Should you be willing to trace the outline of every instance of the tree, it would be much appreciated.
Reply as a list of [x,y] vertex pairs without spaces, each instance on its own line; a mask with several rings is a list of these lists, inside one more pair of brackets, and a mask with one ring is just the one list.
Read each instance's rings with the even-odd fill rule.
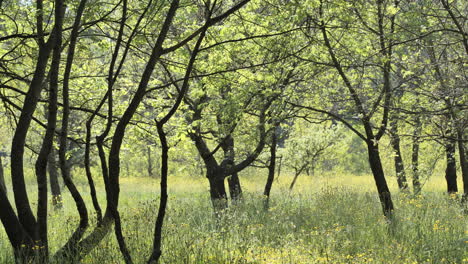
[[298,120],[295,123],[289,137],[286,141],[284,150],[281,155],[285,158],[285,165],[294,170],[294,177],[289,187],[290,191],[293,189],[299,176],[305,172],[313,175],[316,168],[320,160],[321,159],[329,155],[329,150],[338,143],[341,132],[341,128],[339,125],[321,124],[313,125],[304,120]]
[[2,158],[6,156],[6,153],[4,152],[0,152],[0,190],[1,188],[6,195],[7,193],[7,188],[5,183],[4,172]]
[[[347,96],[342,107],[346,109],[348,116],[344,115],[343,111],[339,112],[327,109],[301,105],[294,103],[295,106],[325,114],[341,122],[349,128],[365,142],[367,146],[369,163],[373,174],[384,215],[390,216],[394,208],[390,192],[385,178],[379,151],[379,141],[387,130],[390,113],[390,108],[393,98],[393,82],[392,71],[395,59],[394,53],[398,43],[403,40],[397,40],[398,33],[395,26],[399,13],[400,5],[399,1],[378,1],[371,3],[359,1],[353,3],[341,2],[319,1],[310,3],[301,10],[299,16],[308,29],[305,33],[305,38],[311,41],[322,43],[322,48],[315,47],[310,49],[308,54],[304,52],[303,60],[320,67],[329,67],[335,70],[335,75],[328,71],[328,79],[333,78],[337,75],[343,83]],[[380,119],[379,125],[375,124],[375,119]],[[314,10],[315,14],[309,11]]]

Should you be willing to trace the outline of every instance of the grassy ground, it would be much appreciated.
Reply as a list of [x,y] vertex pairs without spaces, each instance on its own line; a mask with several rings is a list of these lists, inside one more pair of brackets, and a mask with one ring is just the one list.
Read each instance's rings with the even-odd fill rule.
[[[245,194],[245,201],[228,209],[219,220],[214,217],[208,195],[207,179],[180,177],[170,179],[170,197],[164,232],[162,263],[405,263],[468,263],[468,231],[467,218],[456,200],[444,194],[445,184],[442,177],[430,179],[424,187],[422,195],[416,197],[396,191],[395,178],[389,178],[396,208],[394,223],[388,224],[383,217],[371,176],[327,176],[313,177],[301,176],[294,191],[290,193],[287,188],[292,177],[282,176],[274,183],[270,212],[264,212],[261,194],[265,180],[265,172],[257,176],[253,171],[241,178]],[[158,180],[145,178],[122,178],[121,183],[121,197],[120,208],[125,236],[135,263],[143,263],[148,256],[152,243],[153,228],[158,202]],[[51,250],[56,251],[77,225],[77,214],[69,195],[64,195],[64,211],[52,212],[49,225]],[[91,254],[84,259],[82,263],[123,263],[112,232]],[[0,226],[0,263],[12,263],[11,250],[4,232]],[[89,196],[82,185],[83,194]]]

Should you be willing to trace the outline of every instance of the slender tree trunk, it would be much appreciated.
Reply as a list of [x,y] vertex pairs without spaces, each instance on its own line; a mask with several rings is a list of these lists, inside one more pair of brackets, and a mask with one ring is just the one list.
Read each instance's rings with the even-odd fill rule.
[[281,174],[282,163],[283,157],[284,156],[280,156],[279,159],[279,163],[278,167],[277,178],[279,178]]
[[102,220],[102,210],[98,201],[94,181],[91,170],[90,158],[91,136],[92,121],[98,111],[95,111],[87,121],[86,124],[86,130],[85,149],[84,162],[85,170],[89,188],[90,188],[90,193],[92,200],[94,209],[95,209],[98,226]]
[[398,123],[397,116],[393,115],[390,130],[390,142],[394,152],[394,158],[395,170],[397,178],[397,182],[400,190],[404,191],[408,189],[408,185],[403,161],[401,153],[400,142],[400,138],[398,132]]
[[28,91],[25,97],[22,109],[17,124],[12,141],[11,150],[11,173],[13,190],[19,221],[28,234],[32,236],[35,234],[36,220],[30,206],[24,176],[24,166],[23,162],[24,156],[24,151],[26,136],[29,130],[33,115],[36,109],[38,100],[43,87],[43,81],[45,76],[45,72],[49,58],[50,53],[52,49],[52,43],[40,45],[36,68],[35,72]]
[[3,166],[1,152],[0,154],[0,188],[5,194],[5,195],[7,194],[7,190],[4,177],[4,171]]
[[86,0],[81,0],[78,7],[70,36],[69,47],[67,52],[66,63],[64,73],[62,91],[63,108],[62,113],[61,131],[59,139],[59,148],[58,153],[60,170],[65,185],[69,191],[75,203],[75,205],[80,216],[80,221],[78,226],[63,247],[69,255],[76,255],[79,250],[76,246],[83,235],[89,223],[88,220],[88,213],[85,202],[73,181],[70,174],[70,165],[67,161],[67,155],[68,144],[67,142],[70,112],[69,84],[74,58],[75,49],[78,38],[81,18],[83,14],[86,3]]
[[171,4],[155,44],[152,50],[135,93],[132,98],[129,105],[124,112],[116,126],[109,153],[108,162],[108,167],[109,177],[108,181],[109,189],[107,206],[111,210],[115,223],[115,231],[119,245],[120,250],[124,257],[126,263],[131,263],[132,261],[125,244],[124,238],[121,234],[121,229],[118,210],[118,206],[120,190],[119,180],[120,176],[120,154],[123,141],[127,127],[138,108],[146,93],[146,89],[157,62],[164,52],[162,47],[179,4],[179,0],[173,0]]
[[463,199],[461,199],[465,202],[468,201],[468,162],[466,154],[466,149],[464,145],[463,130],[461,129],[457,129],[457,142],[459,154],[462,175],[463,185]]
[[61,209],[63,204],[62,205],[62,200],[61,191],[58,179],[58,169],[56,159],[56,152],[53,146],[52,149],[50,153],[48,158],[48,162],[47,166],[49,174],[49,181],[51,190],[52,198],[52,204],[55,210],[56,209]]
[[161,145],[161,180],[160,184],[161,190],[160,204],[157,219],[155,224],[155,228],[152,253],[148,261],[149,264],[158,263],[160,257],[162,252],[161,248],[162,236],[162,229],[166,210],[168,194],[167,188],[168,168],[168,156],[169,148],[164,130],[164,124],[167,123],[176,112],[180,105],[187,91],[190,73],[192,72],[193,66],[201,44],[205,35],[207,28],[204,28],[200,35],[200,36],[196,43],[187,67],[182,87],[179,91],[179,94],[174,104],[170,110],[160,121],[156,121],[157,130]]
[[450,193],[458,193],[457,178],[456,166],[455,153],[455,144],[454,140],[450,139],[449,139],[445,146],[446,156],[446,165],[445,176],[447,184],[447,192]]
[[[242,190],[240,182],[238,175],[238,173],[236,172],[227,177],[228,181],[229,192],[232,200],[234,201],[241,200],[242,198]],[[222,148],[224,152],[225,159],[224,162],[225,162],[227,166],[231,166],[235,164],[235,160],[234,141],[232,135],[228,135],[222,144]]]
[[161,145],[161,179],[160,183],[161,193],[160,202],[157,219],[156,219],[152,253],[147,264],[158,263],[160,257],[162,253],[161,247],[162,237],[162,229],[167,205],[168,193],[167,188],[168,166],[168,155],[169,147],[167,142],[166,135],[163,129],[163,124],[158,124],[157,129]]
[[412,175],[413,191],[415,195],[419,194],[421,190],[421,186],[419,174],[419,153],[420,141],[419,139],[421,131],[421,121],[419,116],[416,116],[412,140],[412,160],[411,158],[412,166]]
[[[48,141],[49,134],[53,134],[52,126],[56,126],[53,120],[49,119],[45,138],[35,167],[38,185],[37,223],[30,206],[24,176],[24,168],[23,163],[25,142],[30,125],[42,90],[44,86],[43,84],[50,53],[61,35],[62,28],[63,8],[63,1],[56,0],[55,5],[54,14],[55,20],[53,29],[48,41],[44,41],[43,28],[43,1],[36,1],[37,13],[36,17],[39,49],[35,71],[27,93],[25,97],[21,111],[14,134],[11,147],[11,172],[13,189],[18,218],[15,214],[4,192],[0,190],[0,201],[1,209],[0,217],[14,249],[16,261],[26,263],[32,261],[41,261],[38,256],[44,257],[44,261],[47,256],[47,187],[46,168],[48,152],[50,151]],[[17,250],[18,246],[24,247],[16,244],[19,240],[25,243],[25,249],[21,249]],[[41,247],[39,251],[34,252],[31,246],[37,243]],[[49,101],[49,111],[54,106],[53,102]],[[14,238],[9,234],[15,234],[19,236]],[[57,94],[51,94],[48,99],[50,99]],[[51,65],[51,70],[56,66]]]
[[299,175],[300,175],[300,174],[302,170],[298,170],[296,168],[295,172],[295,175],[292,182],[291,183],[289,187],[289,189],[291,192],[294,187]]
[[37,222],[35,238],[37,252],[35,257],[37,262],[48,262],[49,257],[48,236],[48,197],[47,174],[47,163],[53,144],[57,120],[58,94],[58,84],[61,55],[62,31],[62,24],[64,12],[63,1],[56,1],[55,20],[60,26],[54,28],[55,32],[52,58],[49,73],[48,105],[47,112],[47,122],[45,134],[43,137],[40,149],[35,164],[35,172],[37,183]]
[[272,141],[270,147],[270,160],[268,168],[268,176],[263,195],[265,196],[264,205],[264,209],[267,210],[269,209],[270,194],[275,175],[276,161],[277,136],[277,131],[274,131],[274,133],[272,133]]
[[97,107],[88,119],[86,123],[85,151],[84,158],[84,163],[86,175],[87,178],[94,209],[95,209],[98,225],[100,224],[103,219],[102,212],[97,196],[94,181],[91,170],[91,163],[90,161],[91,145],[92,123],[96,115],[104,104],[108,93],[102,99]]
[[105,212],[101,222],[84,238],[77,243],[76,242],[75,248],[70,248],[71,244],[75,243],[73,235],[69,240],[64,246],[57,251],[53,258],[53,263],[78,263],[82,258],[90,253],[106,236],[110,231],[114,222],[111,213],[107,210]]
[[295,175],[293,179],[293,180],[290,185],[289,190],[292,191],[293,187],[294,187],[297,180],[300,174],[308,167],[309,163],[307,162],[306,162],[299,168],[295,168]]
[[383,170],[379,152],[378,145],[373,143],[372,139],[367,141],[368,151],[368,156],[369,162],[373,175],[376,185],[380,201],[382,206],[383,212],[386,217],[391,217],[394,208],[392,199],[391,194],[386,181]]

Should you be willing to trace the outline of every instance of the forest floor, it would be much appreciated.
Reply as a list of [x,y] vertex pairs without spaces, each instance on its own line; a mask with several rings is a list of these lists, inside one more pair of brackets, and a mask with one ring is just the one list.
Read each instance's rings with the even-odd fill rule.
[[[176,177],[169,180],[169,203],[165,221],[162,263],[392,263],[468,263],[468,218],[456,198],[444,194],[445,186],[443,177],[434,177],[426,182],[421,195],[416,196],[398,191],[395,178],[388,177],[396,208],[394,220],[390,223],[383,217],[371,176],[300,176],[293,193],[287,189],[292,177],[282,175],[274,184],[269,211],[264,210],[262,193],[266,175],[240,177],[244,190],[244,201],[231,206],[218,219],[214,216],[209,198],[207,180],[203,178]],[[148,258],[152,243],[153,229],[159,198],[159,179],[135,178],[121,178],[121,195],[119,207],[122,216],[123,232],[135,263],[143,263]],[[77,226],[78,216],[70,196],[65,193],[63,210],[52,211],[49,224],[49,239],[52,252],[60,247]],[[123,263],[112,231],[102,243],[85,258],[82,263]],[[11,249],[2,226],[0,224],[0,263],[12,263]],[[83,182],[80,188],[87,199],[88,209],[92,213],[91,203]],[[100,198],[104,199],[103,189],[99,186]],[[34,201],[35,195],[30,195],[30,199]]]

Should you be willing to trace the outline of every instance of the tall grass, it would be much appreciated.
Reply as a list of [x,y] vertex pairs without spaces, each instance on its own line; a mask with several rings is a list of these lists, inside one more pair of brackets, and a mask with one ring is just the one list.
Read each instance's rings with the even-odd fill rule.
[[[265,212],[261,195],[265,180],[265,175],[257,175],[256,171],[251,171],[241,179],[245,192],[245,202],[230,206],[219,218],[214,217],[209,199],[206,178],[174,177],[170,179],[170,198],[164,232],[162,263],[405,263],[468,263],[468,231],[467,218],[457,200],[444,194],[445,185],[442,177],[430,179],[419,196],[399,192],[396,188],[394,178],[389,178],[396,207],[394,222],[389,223],[383,217],[371,176],[301,176],[293,192],[289,192],[287,188],[292,177],[283,175],[274,183],[270,211]],[[122,190],[120,206],[124,233],[135,263],[143,263],[150,254],[154,222],[156,217],[158,200],[158,180],[145,178],[122,178]],[[64,194],[64,211],[51,211],[49,232],[52,253],[58,249],[78,224],[78,217],[70,196]],[[123,263],[114,236],[111,232],[103,242],[84,259],[82,263]],[[0,263],[13,263],[12,254],[5,231],[0,227]],[[89,196],[83,184],[83,194]],[[100,186],[101,198],[104,194]]]

